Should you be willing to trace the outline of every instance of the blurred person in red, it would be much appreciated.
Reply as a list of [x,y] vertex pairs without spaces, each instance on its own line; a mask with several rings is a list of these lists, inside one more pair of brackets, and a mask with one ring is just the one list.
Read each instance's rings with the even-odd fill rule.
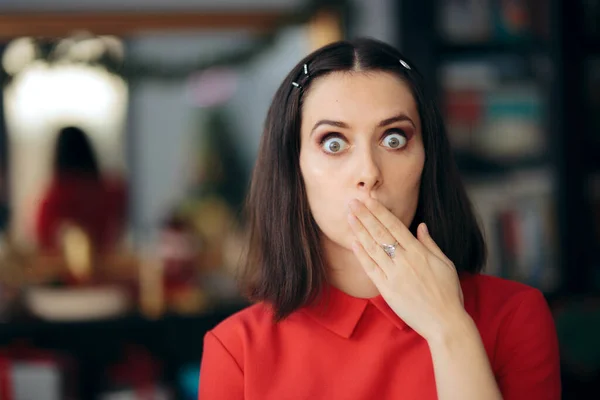
[[126,200],[124,183],[117,179],[103,177],[91,143],[85,132],[76,127],[65,127],[59,131],[54,155],[53,176],[49,186],[43,196],[38,211],[36,223],[36,235],[40,248],[44,251],[57,251],[60,247],[62,228],[68,224],[79,227],[87,234],[96,251],[105,252],[115,245],[120,238],[125,216]]

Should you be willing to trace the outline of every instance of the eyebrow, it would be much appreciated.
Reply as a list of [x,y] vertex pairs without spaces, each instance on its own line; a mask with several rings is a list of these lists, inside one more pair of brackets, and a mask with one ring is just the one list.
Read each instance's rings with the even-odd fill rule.
[[[377,127],[380,128],[390,125],[396,122],[405,121],[409,121],[416,130],[416,126],[414,122],[409,116],[404,113],[400,113],[392,117],[380,121]],[[319,126],[324,125],[328,125],[337,127],[342,128],[349,128],[349,125],[341,121],[323,119],[318,121],[313,127],[311,131],[311,135]]]

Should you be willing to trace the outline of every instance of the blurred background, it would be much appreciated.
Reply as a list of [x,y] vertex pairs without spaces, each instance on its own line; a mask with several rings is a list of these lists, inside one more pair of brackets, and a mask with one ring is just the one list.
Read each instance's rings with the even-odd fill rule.
[[490,252],[486,273],[528,283],[544,292],[554,314],[561,347],[564,399],[597,398],[600,387],[600,70],[600,0],[351,0],[343,1],[275,0],[52,0],[2,0],[0,8],[0,399],[196,399],[203,333],[245,305],[232,279],[239,264],[242,239],[240,212],[268,106],[279,83],[300,58],[322,45],[343,38],[370,36],[396,45],[422,70],[441,105],[458,163],[484,228]]

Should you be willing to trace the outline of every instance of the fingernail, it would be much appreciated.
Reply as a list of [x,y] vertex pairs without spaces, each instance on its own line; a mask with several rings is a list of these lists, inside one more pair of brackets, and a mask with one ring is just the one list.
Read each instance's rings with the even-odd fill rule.
[[424,233],[427,234],[429,234],[427,225],[425,224],[427,223],[424,223],[422,224],[423,228],[422,228]]
[[356,210],[358,207],[358,200],[356,199],[352,199],[348,204],[349,208],[352,210]]

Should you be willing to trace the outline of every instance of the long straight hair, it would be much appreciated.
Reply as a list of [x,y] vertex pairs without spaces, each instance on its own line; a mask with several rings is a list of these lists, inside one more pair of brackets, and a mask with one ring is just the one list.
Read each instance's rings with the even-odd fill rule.
[[353,40],[336,42],[313,52],[298,63],[289,73],[278,88],[268,112],[246,203],[246,219],[249,236],[247,252],[241,278],[246,293],[252,301],[263,301],[272,304],[276,320],[280,320],[312,301],[327,285],[327,275],[319,239],[319,229],[311,213],[299,165],[301,120],[303,99],[307,94],[313,81],[334,72],[355,71],[380,71],[392,73],[408,84],[417,105],[423,127],[422,132],[426,158],[423,170],[417,210],[410,228],[414,234],[420,221],[427,223],[431,235],[448,258],[454,262],[459,273],[476,273],[482,270],[486,256],[485,243],[453,157],[441,115],[431,96],[426,93],[423,78],[412,63],[392,46],[372,39],[361,38]]

